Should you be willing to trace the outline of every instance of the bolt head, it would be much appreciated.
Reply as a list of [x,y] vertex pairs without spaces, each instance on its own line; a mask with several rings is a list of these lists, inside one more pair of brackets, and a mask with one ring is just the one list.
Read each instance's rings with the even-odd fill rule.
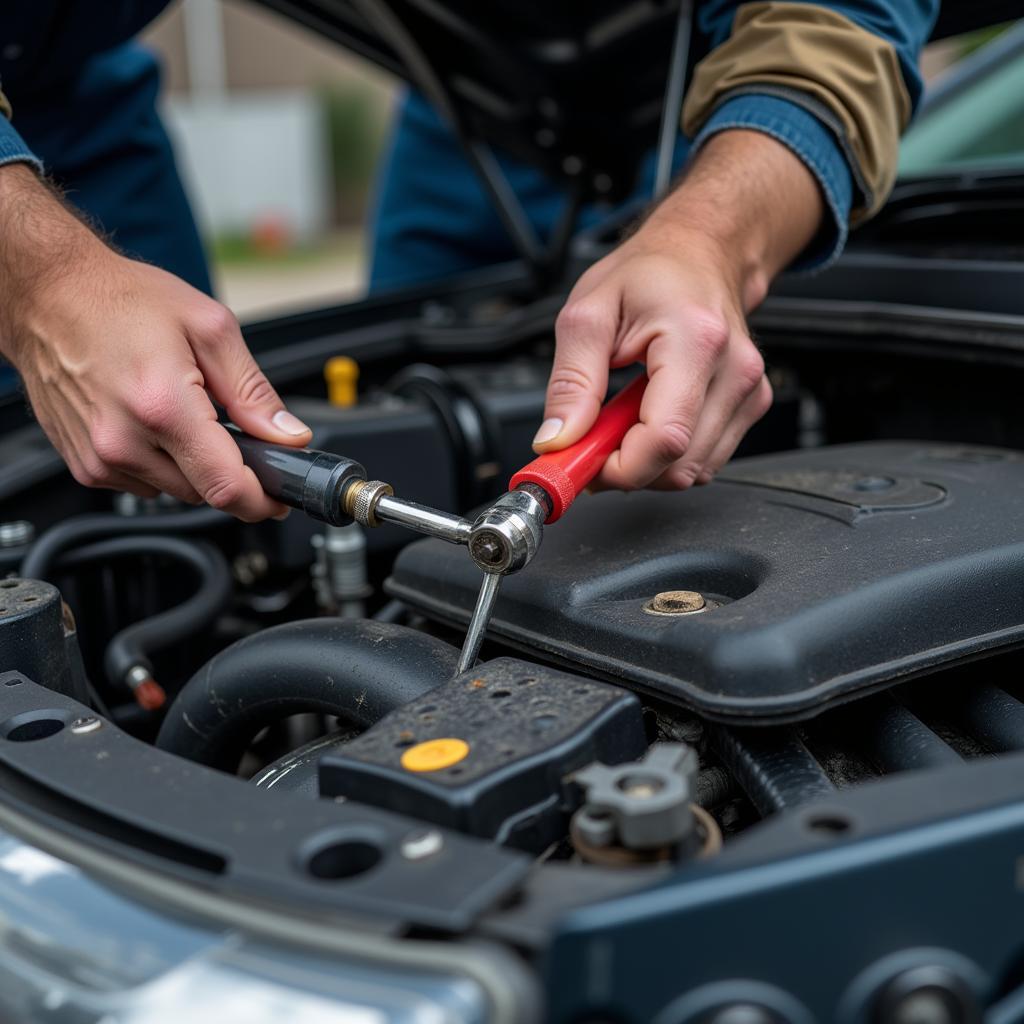
[[75,719],[70,725],[70,731],[76,735],[84,735],[92,733],[98,730],[102,727],[102,720],[95,716],[85,716]]
[[477,562],[489,565],[497,565],[503,560],[503,546],[492,536],[486,534],[473,539],[472,555]]
[[702,594],[695,591],[679,590],[658,593],[650,603],[651,610],[661,614],[690,614],[705,610],[707,606],[706,600]]

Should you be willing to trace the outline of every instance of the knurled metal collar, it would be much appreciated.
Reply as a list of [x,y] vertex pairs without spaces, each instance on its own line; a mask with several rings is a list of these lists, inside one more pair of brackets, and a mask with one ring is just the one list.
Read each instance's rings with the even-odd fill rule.
[[381,481],[358,481],[350,485],[344,496],[345,508],[355,521],[366,527],[376,527],[381,525],[381,521],[377,518],[375,512],[376,506],[381,497],[393,495],[394,491],[391,485]]

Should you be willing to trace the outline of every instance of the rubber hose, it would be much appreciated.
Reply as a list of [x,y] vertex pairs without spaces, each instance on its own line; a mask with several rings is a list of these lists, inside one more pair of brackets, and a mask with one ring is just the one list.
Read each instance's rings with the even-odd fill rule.
[[790,729],[729,728],[713,724],[709,730],[709,739],[725,766],[735,777],[758,811],[765,816],[834,794],[834,787],[824,770],[795,732]]
[[20,577],[31,579],[48,579],[57,555],[66,550],[99,538],[114,535],[118,537],[199,531],[229,524],[235,521],[231,516],[209,507],[179,512],[136,516],[122,516],[111,513],[92,514],[73,517],[52,527],[41,535],[30,548],[21,565]]
[[118,632],[108,644],[104,658],[105,673],[113,686],[124,685],[127,672],[136,664],[153,671],[147,653],[186,639],[213,621],[226,605],[231,595],[232,581],[230,570],[224,556],[213,546],[170,536],[151,535],[143,537],[120,537],[97,542],[72,551],[60,558],[58,564],[62,568],[73,568],[86,563],[133,555],[163,555],[187,564],[198,578],[198,588],[194,594],[176,606],[133,624]]
[[171,705],[158,736],[157,747],[212,767],[234,773],[251,741],[261,729],[296,713],[310,712],[332,715],[365,729],[387,714],[454,676],[459,651],[439,639],[399,625],[368,620],[341,620],[332,617],[299,621],[270,628],[238,641],[214,657],[189,681]]

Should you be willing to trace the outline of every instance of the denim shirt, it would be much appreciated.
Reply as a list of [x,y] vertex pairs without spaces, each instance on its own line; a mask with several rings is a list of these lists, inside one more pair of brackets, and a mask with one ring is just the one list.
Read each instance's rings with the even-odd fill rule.
[[[422,277],[416,239],[424,237],[424,222],[441,232],[479,229],[489,215],[475,208],[482,193],[441,121],[419,107],[423,102],[414,96],[407,101],[380,186],[375,221],[374,282],[382,284]],[[168,0],[122,0],[104,5],[104,18],[96,18],[92,0],[36,0],[31,4],[12,4],[0,17],[0,84],[14,105],[14,122],[0,116],[0,164],[21,161],[43,165],[16,130],[19,102],[37,107],[51,97],[58,103],[61,89],[93,53],[117,46],[159,13]],[[735,128],[758,130],[785,144],[805,163],[820,185],[829,213],[829,221],[813,247],[798,258],[800,267],[821,267],[836,258],[846,240],[851,211],[860,193],[858,169],[837,125],[819,107],[798,101],[797,90],[751,87],[717,105],[691,141],[681,136],[677,156],[679,162],[718,132]],[[895,55],[912,109],[922,90],[917,60],[937,14],[938,0],[789,0],[793,4],[835,12],[888,45]],[[731,0],[697,0],[695,30],[709,52],[727,42],[742,8],[754,6]],[[533,169],[502,159],[513,185],[521,185],[527,210],[543,235],[559,201],[550,183],[539,182]],[[445,258],[434,249],[432,270],[452,272],[463,267],[436,265]],[[416,206],[418,200],[442,200],[432,213]],[[488,248],[481,231],[479,248]],[[461,200],[466,206],[461,215],[456,208]],[[637,194],[647,186],[642,177]],[[583,221],[595,219],[592,210]]]

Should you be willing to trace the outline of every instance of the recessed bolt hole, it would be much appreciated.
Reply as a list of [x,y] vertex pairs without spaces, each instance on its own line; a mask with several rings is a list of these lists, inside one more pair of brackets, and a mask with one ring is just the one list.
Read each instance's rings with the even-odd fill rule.
[[846,833],[852,829],[853,823],[850,819],[838,814],[818,814],[808,818],[805,823],[808,829],[827,837],[833,837]]
[[517,680],[517,685],[534,685],[537,681],[535,677],[526,677],[521,679]]
[[575,688],[573,692],[577,695],[586,695],[590,693],[589,688],[583,686]]
[[513,749],[505,749],[501,752],[503,756],[510,757],[515,755],[516,751]]
[[0,584],[0,589],[12,589],[16,588],[20,585],[18,581],[6,581]]
[[492,699],[502,699],[511,696],[511,691],[504,689],[500,689],[492,692],[490,695]]
[[419,709],[419,714],[428,714],[436,711],[436,706],[431,704],[423,706]]
[[5,685],[9,687],[19,685],[21,684],[22,680],[18,679],[12,679],[5,682]]
[[538,731],[546,731],[554,727],[558,720],[558,716],[553,713],[546,713],[537,715],[533,719],[534,728]]
[[23,603],[31,603],[35,602],[39,599],[34,596],[27,596],[22,599]]
[[395,748],[406,748],[412,746],[415,742],[413,738],[403,738],[395,742]]
[[64,729],[65,723],[61,718],[56,717],[54,712],[35,713],[31,712],[26,715],[16,716],[0,728],[0,734],[5,739],[12,742],[31,742],[47,738],[60,732]]
[[449,774],[453,776],[457,776],[463,774],[463,768],[459,767],[454,767],[449,770]]
[[377,845],[363,840],[346,840],[326,845],[308,859],[307,871],[315,878],[331,881],[348,879],[367,872],[377,865],[383,856]]

